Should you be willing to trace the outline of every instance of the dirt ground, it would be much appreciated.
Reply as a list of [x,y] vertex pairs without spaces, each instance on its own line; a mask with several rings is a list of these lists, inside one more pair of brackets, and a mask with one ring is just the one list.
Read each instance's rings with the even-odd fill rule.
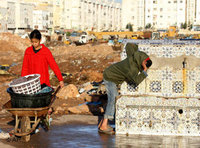
[[[64,78],[65,85],[72,84],[78,87],[83,84],[87,82],[97,82],[101,81],[103,77],[102,74],[104,69],[108,66],[115,62],[120,61],[120,51],[113,50],[113,48],[104,43],[105,44],[95,44],[97,45],[88,44],[80,46],[72,45],[66,45],[58,41],[54,41],[53,43],[49,42],[45,44],[51,51],[62,73],[68,74]],[[0,119],[0,127],[5,127],[4,123],[12,118],[10,114],[6,113],[2,109],[2,105],[6,103],[10,98],[9,94],[6,91],[10,82],[14,79],[20,77],[21,69],[23,60],[24,52],[27,47],[31,45],[30,41],[27,39],[23,39],[16,35],[8,33],[0,33],[0,65],[9,64],[7,65],[15,64],[8,69],[9,74],[0,74],[0,110],[1,114]],[[65,104],[65,107],[73,107],[85,102],[85,100],[78,98],[71,98],[64,100],[58,98],[54,104],[54,108]],[[50,69],[51,85],[56,86],[58,85],[58,81],[53,72]],[[68,114],[67,112],[63,112],[63,114]],[[8,117],[10,118],[5,118],[5,116]]]

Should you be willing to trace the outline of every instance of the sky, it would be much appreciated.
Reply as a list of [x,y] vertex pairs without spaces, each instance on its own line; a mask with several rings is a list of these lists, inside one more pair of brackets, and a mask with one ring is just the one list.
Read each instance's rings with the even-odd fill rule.
[[115,0],[116,2],[120,2],[121,4],[122,0]]
[[[116,0],[114,1],[122,3],[122,0]],[[113,0],[109,0],[111,1]]]
[[116,2],[120,2],[121,4],[122,0],[115,0]]

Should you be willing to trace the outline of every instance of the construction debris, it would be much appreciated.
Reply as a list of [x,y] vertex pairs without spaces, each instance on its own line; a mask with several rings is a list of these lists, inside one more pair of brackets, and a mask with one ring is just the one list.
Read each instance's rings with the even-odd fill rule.
[[[57,41],[57,37],[51,36],[51,40],[47,40],[44,44],[49,48],[53,55],[62,73],[64,80],[65,86],[57,95],[58,99],[56,101],[54,108],[54,113],[59,114],[75,113],[74,108],[72,107],[76,106],[76,110],[80,109],[81,110],[85,107],[85,111],[77,111],[75,112],[80,113],[90,113],[96,109],[97,109],[100,114],[103,110],[99,111],[99,108],[104,106],[105,102],[101,100],[102,104],[94,105],[95,103],[101,101],[96,96],[104,95],[105,91],[102,86],[103,74],[104,69],[114,62],[120,61],[120,51],[114,51],[112,47],[107,45],[107,43],[89,44],[84,45],[80,46],[71,45],[67,45],[61,41]],[[19,36],[8,33],[0,33],[0,62],[1,68],[3,75],[0,75],[0,94],[0,109],[3,104],[9,100],[10,98],[6,91],[10,82],[14,79],[20,77],[21,73],[21,69],[23,61],[24,53],[27,47],[31,46],[29,39],[24,39]],[[50,69],[50,79],[51,85],[56,87],[59,83],[54,73]],[[88,103],[83,104],[87,102],[92,102],[93,104]],[[86,106],[89,106],[89,110]],[[105,97],[103,99],[107,100]],[[84,105],[78,106],[80,104]],[[65,104],[65,106],[61,105]]]

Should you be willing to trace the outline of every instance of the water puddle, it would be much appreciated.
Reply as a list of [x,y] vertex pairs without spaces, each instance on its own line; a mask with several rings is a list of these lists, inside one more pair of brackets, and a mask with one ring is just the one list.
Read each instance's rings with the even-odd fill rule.
[[52,126],[50,131],[46,132],[42,130],[36,134],[31,136],[31,141],[27,143],[16,142],[9,143],[17,147],[25,147],[23,146],[34,148],[42,148],[46,147],[51,148],[103,148],[127,148],[131,147],[150,148],[162,147],[173,148],[186,148],[190,147],[194,148],[198,148],[200,144],[200,137],[184,137],[178,136],[180,137],[174,136],[156,136],[134,135],[128,135],[130,136],[122,135],[111,135],[99,134],[96,125],[65,125],[61,126]]

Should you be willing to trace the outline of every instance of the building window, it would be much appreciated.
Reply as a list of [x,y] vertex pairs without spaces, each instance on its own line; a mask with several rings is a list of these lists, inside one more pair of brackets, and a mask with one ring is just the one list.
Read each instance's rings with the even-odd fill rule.
[[153,20],[156,20],[157,19],[157,15],[154,15],[153,18]]
[[180,3],[183,3],[183,1],[181,0]]
[[177,0],[174,0],[174,3],[177,3]]
[[160,11],[163,11],[163,8],[160,8]]
[[150,9],[148,9],[148,12],[150,12]]
[[155,11],[158,9],[156,8],[152,9]]
[[164,17],[162,16],[161,14],[160,18]]
[[171,2],[172,1],[168,1],[169,5]]
[[153,3],[156,4],[157,4],[157,0],[154,0]]
[[134,20],[134,16],[132,16],[132,20]]

